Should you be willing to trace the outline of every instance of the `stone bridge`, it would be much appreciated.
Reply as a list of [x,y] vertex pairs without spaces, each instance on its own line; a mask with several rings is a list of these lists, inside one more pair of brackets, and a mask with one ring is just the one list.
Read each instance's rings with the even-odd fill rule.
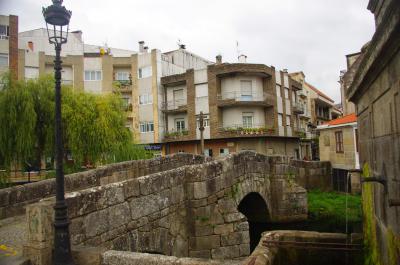
[[[210,162],[198,156],[184,154],[186,165],[181,164],[173,169],[171,165],[163,167],[165,158],[151,160],[155,168],[172,168],[149,174],[138,174],[137,166],[113,167],[113,171],[103,169],[101,185],[68,193],[66,199],[69,209],[71,241],[73,246],[91,246],[109,249],[153,253],[183,257],[193,257],[219,259],[226,259],[249,256],[251,250],[258,242],[260,234],[253,234],[251,226],[253,222],[286,222],[304,220],[307,216],[307,205],[306,190],[295,183],[295,173],[299,170],[290,165],[287,157],[262,155],[251,152],[243,152]],[[34,264],[47,264],[51,255],[52,241],[52,227],[54,196],[27,206],[26,212],[28,223],[28,241],[24,250],[25,254],[31,258]],[[86,175],[96,174],[89,171]]]

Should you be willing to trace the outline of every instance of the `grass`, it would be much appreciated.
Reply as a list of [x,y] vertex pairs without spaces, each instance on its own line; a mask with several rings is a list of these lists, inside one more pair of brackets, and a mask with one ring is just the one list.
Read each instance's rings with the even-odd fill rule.
[[[308,198],[309,218],[312,220],[324,220],[331,223],[335,223],[339,225],[345,225],[346,221],[346,195],[344,194],[333,192],[322,192],[318,190],[308,191]],[[347,210],[348,220],[349,223],[362,223],[361,195],[352,195],[348,194],[347,197],[348,212]]]

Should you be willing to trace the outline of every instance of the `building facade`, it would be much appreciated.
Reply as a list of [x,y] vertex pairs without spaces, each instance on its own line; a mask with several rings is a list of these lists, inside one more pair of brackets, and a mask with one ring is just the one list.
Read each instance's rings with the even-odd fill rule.
[[286,71],[276,71],[274,67],[261,64],[250,64],[245,62],[244,56],[240,57],[238,63],[222,63],[222,58],[217,55],[217,63],[198,70],[191,69],[182,74],[166,76],[160,79],[164,90],[164,105],[163,109],[167,133],[164,135],[163,144],[165,154],[180,152],[200,153],[200,135],[198,118],[201,111],[205,116],[205,128],[204,132],[205,146],[205,154],[211,156],[220,156],[243,150],[250,150],[265,154],[283,154],[294,157],[300,158],[299,142],[304,132],[300,126],[300,115],[304,113],[304,108],[300,102],[298,94],[302,87],[300,83],[292,79]]
[[305,132],[305,137],[301,139],[302,158],[309,159],[319,159],[319,148],[317,140],[318,136],[317,126],[325,123],[342,115],[341,111],[335,107],[333,100],[318,89],[305,80],[305,74],[302,72],[290,73],[290,77],[302,84],[302,89],[299,93],[299,97],[304,107],[304,114],[300,115],[300,126]]
[[18,79],[18,17],[13,15],[6,16],[4,15],[0,15],[0,74],[4,73],[11,69],[13,74],[13,78]]
[[362,57],[351,84],[345,92],[347,99],[354,103],[358,120],[358,124],[360,133],[359,138],[360,162],[362,166],[362,174],[366,181],[362,186],[364,223],[364,240],[367,250],[368,260],[373,264],[379,264],[392,265],[399,264],[400,256],[400,125],[400,2],[396,0],[369,0],[368,9],[374,14],[376,30],[369,44],[362,49]]
[[[119,49],[103,46],[85,44],[82,39],[82,31],[74,31],[69,34],[68,41],[64,46],[61,54],[63,63],[62,78],[63,84],[92,93],[118,93],[125,102],[127,115],[126,127],[132,130],[136,142],[141,144],[158,143],[163,139],[165,125],[161,109],[162,95],[160,80],[162,76],[181,73],[189,69],[205,68],[210,62],[186,50],[183,44],[176,50],[164,53],[157,49],[149,50],[141,40],[137,51]],[[19,33],[18,79],[33,79],[45,74],[53,73],[55,51],[53,46],[48,43],[47,31],[43,28]]]
[[361,191],[360,182],[360,176],[358,173],[354,173],[354,169],[360,169],[358,146],[358,135],[357,118],[354,113],[330,121],[317,127],[319,134],[319,152],[321,161],[330,161],[332,167],[333,183],[334,190],[345,192],[359,193]]

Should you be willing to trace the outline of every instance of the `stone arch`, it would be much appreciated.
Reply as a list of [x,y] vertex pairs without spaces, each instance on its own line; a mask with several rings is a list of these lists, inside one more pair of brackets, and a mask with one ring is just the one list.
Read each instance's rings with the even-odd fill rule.
[[249,226],[250,248],[250,253],[254,250],[258,244],[261,237],[262,230],[261,229],[261,224],[269,221],[270,217],[268,207],[266,200],[262,197],[260,193],[256,192],[250,192],[241,200],[237,208],[239,212],[243,214],[246,218]]

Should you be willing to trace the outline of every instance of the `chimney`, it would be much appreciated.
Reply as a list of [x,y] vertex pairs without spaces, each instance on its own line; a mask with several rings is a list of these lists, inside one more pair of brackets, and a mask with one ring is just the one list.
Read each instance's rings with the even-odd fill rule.
[[222,55],[217,55],[216,58],[216,64],[222,64]]
[[142,53],[144,52],[144,43],[146,42],[142,41],[137,42],[139,43],[139,52]]
[[144,46],[143,51],[145,53],[149,52],[148,51],[148,46]]
[[246,63],[247,61],[247,56],[242,54],[243,55],[238,56],[238,62],[241,63]]
[[28,44],[29,51],[32,51],[33,53],[34,49],[34,45],[32,41],[29,41]]
[[186,49],[186,45],[184,44],[179,44],[179,49],[181,49],[185,50]]
[[81,30],[77,30],[72,32],[71,32],[75,37],[81,41],[82,41],[82,31]]

